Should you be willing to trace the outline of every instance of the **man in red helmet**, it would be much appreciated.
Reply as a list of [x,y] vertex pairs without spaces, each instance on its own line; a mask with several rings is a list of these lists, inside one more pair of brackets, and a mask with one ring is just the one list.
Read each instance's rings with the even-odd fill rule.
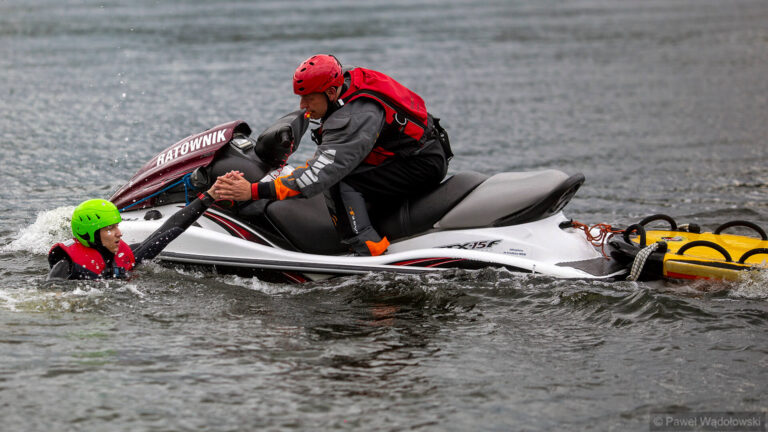
[[445,176],[451,153],[447,135],[435,118],[428,114],[423,99],[387,75],[363,68],[343,68],[333,55],[316,55],[303,62],[296,70],[293,77],[294,93],[300,96],[300,107],[308,118],[319,121],[320,127],[312,131],[312,136],[318,147],[313,158],[290,174],[267,182],[251,183],[235,174],[223,180],[217,191],[223,199],[247,200],[266,199],[280,200],[295,197],[310,197],[321,192],[325,193],[327,203],[343,242],[357,255],[379,255],[386,251],[389,241],[374,230],[368,215],[368,205],[372,211],[395,209],[407,198],[425,193],[436,187]]

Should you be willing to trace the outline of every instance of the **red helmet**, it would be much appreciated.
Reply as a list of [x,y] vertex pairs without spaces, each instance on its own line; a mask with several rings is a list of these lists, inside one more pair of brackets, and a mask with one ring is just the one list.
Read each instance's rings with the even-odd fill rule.
[[304,95],[322,92],[331,87],[341,86],[344,81],[341,65],[333,55],[322,54],[311,57],[303,62],[296,70],[293,77],[293,83],[294,93],[298,95]]

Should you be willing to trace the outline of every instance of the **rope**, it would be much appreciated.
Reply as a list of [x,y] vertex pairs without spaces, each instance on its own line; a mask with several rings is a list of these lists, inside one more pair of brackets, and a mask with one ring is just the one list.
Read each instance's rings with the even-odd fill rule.
[[191,183],[190,176],[191,178],[191,173],[188,173],[182,177],[183,183],[184,181],[185,193],[185,199],[186,205],[190,204],[189,194],[189,190],[194,190],[194,188]]
[[656,242],[646,247],[639,251],[634,260],[632,266],[631,271],[627,279],[631,281],[636,281],[639,277],[649,256],[660,246],[661,242]]
[[[572,221],[571,224],[573,228],[583,230],[587,239],[594,247],[599,248],[604,257],[608,258],[608,257],[604,250],[606,241],[611,235],[624,232],[621,230],[616,230],[609,224],[600,223],[590,226],[576,221]],[[592,234],[594,230],[598,230],[596,234]]]
[[190,179],[191,173],[186,173],[181,179],[174,183],[154,193],[119,210],[121,212],[122,212],[152,198],[180,184],[184,183],[185,189],[185,198],[187,206],[190,202],[189,200],[188,189],[194,189],[191,184]]

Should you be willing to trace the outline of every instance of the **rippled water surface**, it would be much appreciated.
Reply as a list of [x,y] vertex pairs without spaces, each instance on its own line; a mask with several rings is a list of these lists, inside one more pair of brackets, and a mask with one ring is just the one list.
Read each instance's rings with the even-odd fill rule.
[[[388,72],[420,93],[449,130],[456,155],[450,170],[488,172],[550,168],[586,174],[587,182],[566,211],[577,221],[625,226],[648,214],[665,213],[710,229],[727,220],[746,219],[768,227],[768,4],[763,1],[503,1],[279,2],[31,1],[7,0],[0,4],[0,199],[0,416],[3,430],[646,430],[652,412],[765,411],[768,386],[768,277],[761,272],[737,282],[654,283],[567,281],[489,270],[422,276],[364,275],[296,286],[148,264],[130,281],[70,283],[44,289],[47,248],[66,237],[67,215],[83,199],[108,196],[159,150],[189,134],[232,119],[245,119],[257,131],[298,105],[289,80],[298,62],[317,52],[333,52],[344,62]],[[313,144],[306,140],[293,160],[310,157]]]

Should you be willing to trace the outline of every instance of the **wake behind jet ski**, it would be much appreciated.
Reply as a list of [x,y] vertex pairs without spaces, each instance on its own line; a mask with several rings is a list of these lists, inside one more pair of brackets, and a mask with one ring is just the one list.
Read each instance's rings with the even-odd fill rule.
[[[217,202],[199,220],[160,254],[158,258],[166,262],[210,266],[221,272],[249,273],[266,280],[299,282],[373,271],[417,273],[450,268],[476,269],[490,266],[563,278],[614,278],[626,273],[625,267],[606,257],[589,242],[583,232],[576,229],[562,211],[584,182],[582,174],[570,176],[554,169],[536,172],[502,173],[492,175],[464,172],[453,175],[429,193],[407,201],[387,214],[373,215],[373,224],[392,242],[386,254],[375,257],[350,256],[336,233],[322,197],[276,201],[263,200],[244,203]],[[244,121],[233,121],[186,138],[167,148],[154,157],[110,198],[123,213],[122,228],[126,242],[140,242],[198,192],[208,187],[216,177],[233,170],[239,171],[251,182],[289,172],[290,167],[276,170],[275,137],[256,140],[250,137],[251,129]]]

